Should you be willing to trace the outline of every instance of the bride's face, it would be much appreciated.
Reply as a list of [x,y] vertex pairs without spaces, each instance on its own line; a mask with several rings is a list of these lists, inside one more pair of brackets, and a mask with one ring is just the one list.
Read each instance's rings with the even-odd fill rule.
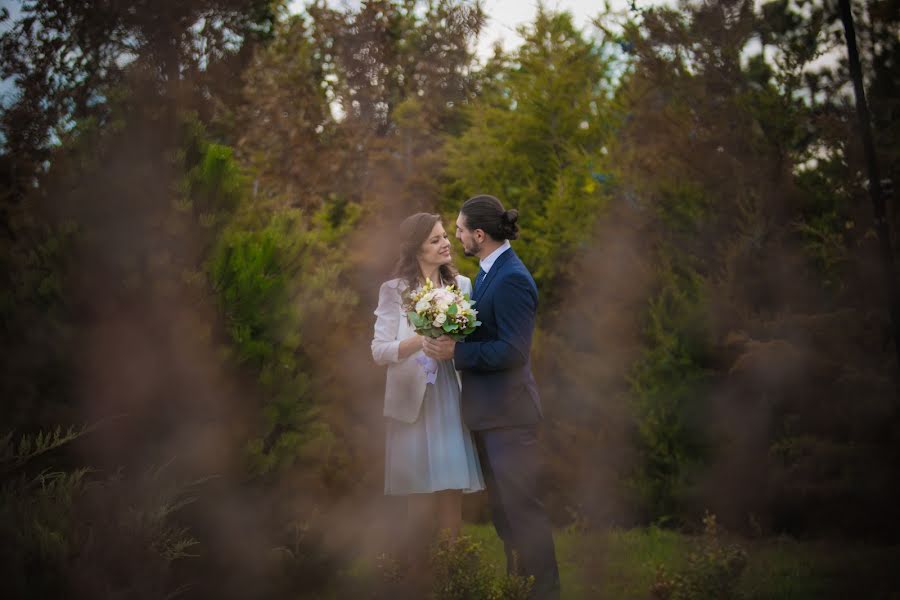
[[451,262],[451,247],[448,234],[446,232],[441,222],[437,222],[431,232],[422,245],[419,252],[418,257],[423,264],[431,266],[439,266]]

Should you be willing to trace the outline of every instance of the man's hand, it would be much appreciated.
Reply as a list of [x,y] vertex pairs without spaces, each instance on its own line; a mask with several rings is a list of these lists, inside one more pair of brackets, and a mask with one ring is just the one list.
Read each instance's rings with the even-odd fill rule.
[[423,352],[428,356],[437,360],[448,360],[453,358],[455,349],[456,341],[447,336],[442,336],[435,339],[425,337],[423,344]]

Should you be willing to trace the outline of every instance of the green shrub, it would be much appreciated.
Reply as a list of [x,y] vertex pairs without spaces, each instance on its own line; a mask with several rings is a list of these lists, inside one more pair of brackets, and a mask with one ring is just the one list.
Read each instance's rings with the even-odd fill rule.
[[192,556],[197,542],[186,528],[177,522],[176,513],[195,499],[187,493],[194,484],[185,485],[163,481],[164,468],[152,469],[136,479],[126,479],[119,473],[100,479],[91,468],[63,468],[53,465],[54,451],[83,436],[92,428],[58,428],[49,431],[21,435],[15,441],[11,433],[0,437],[0,538],[8,542],[0,547],[0,576],[6,584],[7,596],[19,598],[75,597],[97,597],[101,590],[108,596],[136,598],[164,597],[171,594],[176,586],[171,567],[173,561]]
[[533,582],[533,577],[524,577],[513,575],[498,575],[496,566],[486,560],[484,549],[480,543],[467,536],[461,536],[455,540],[443,536],[437,543],[432,553],[433,573],[432,598],[436,600],[523,600],[527,598]]
[[646,518],[657,522],[674,518],[681,513],[682,499],[690,484],[690,471],[705,457],[706,443],[700,426],[705,410],[705,393],[710,372],[705,368],[708,339],[703,280],[693,272],[667,265],[662,272],[662,285],[656,297],[650,301],[644,334],[645,351],[629,376],[635,404],[636,434],[641,461],[631,481]]
[[652,588],[653,597],[662,600],[732,600],[740,597],[737,590],[740,577],[747,564],[747,554],[740,546],[725,543],[721,540],[715,516],[708,513],[704,519],[705,531],[698,547],[689,554],[686,566],[678,572],[671,575],[660,565],[657,570],[656,580]]
[[[298,209],[281,207],[255,207],[249,200],[219,235],[209,263],[209,274],[229,336],[228,358],[255,374],[265,399],[263,410],[265,432],[248,443],[248,461],[252,473],[264,474],[306,458],[322,461],[333,453],[334,437],[328,425],[320,419],[313,395],[317,376],[315,357],[307,353],[312,339],[321,348],[323,331],[334,332],[349,319],[358,298],[341,280],[348,263],[342,243],[360,217],[359,205],[330,198],[312,215]],[[232,169],[221,167],[208,172],[230,174]],[[217,161],[232,160],[218,149]]]

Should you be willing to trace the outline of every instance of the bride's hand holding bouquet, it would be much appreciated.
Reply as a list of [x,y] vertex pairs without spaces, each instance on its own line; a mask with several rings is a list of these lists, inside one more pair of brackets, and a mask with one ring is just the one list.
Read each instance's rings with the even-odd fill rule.
[[[403,307],[409,321],[419,335],[434,339],[445,335],[457,341],[461,341],[475,330],[481,323],[477,318],[477,312],[474,308],[474,302],[454,285],[436,288],[430,279],[426,278],[424,285],[410,292]],[[416,358],[427,374],[427,382],[434,383],[438,366],[435,360],[426,356]]]

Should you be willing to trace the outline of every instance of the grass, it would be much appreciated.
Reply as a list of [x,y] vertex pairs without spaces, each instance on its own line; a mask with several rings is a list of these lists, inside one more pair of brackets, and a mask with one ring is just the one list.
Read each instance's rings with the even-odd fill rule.
[[[747,553],[747,565],[739,580],[737,600],[900,600],[900,546],[880,546],[855,542],[813,542],[784,537],[745,539],[729,537],[726,542],[739,544]],[[562,584],[562,600],[651,600],[651,588],[656,578],[657,568],[661,565],[671,574],[686,566],[688,555],[698,547],[698,538],[670,530],[647,527],[594,533],[569,529],[557,530],[554,534]],[[502,545],[490,524],[467,524],[462,532],[482,545],[485,558],[500,574],[506,569]],[[360,557],[345,574],[344,584],[355,590],[370,590],[380,576],[375,561]],[[344,591],[336,591],[334,599],[348,597]]]
[[[836,542],[804,542],[784,537],[756,540],[728,540],[738,543],[748,552],[748,564],[740,580],[739,591],[747,600],[823,600],[857,598],[869,600],[900,600],[900,548]],[[584,533],[572,530],[557,531],[555,536],[564,600],[588,599],[648,600],[658,565],[664,565],[669,572],[675,572],[684,565],[695,541],[692,537],[672,531],[651,527],[626,530],[613,530],[603,534]],[[488,557],[498,570],[504,569],[504,553],[491,525],[466,525],[464,533],[482,543]]]

